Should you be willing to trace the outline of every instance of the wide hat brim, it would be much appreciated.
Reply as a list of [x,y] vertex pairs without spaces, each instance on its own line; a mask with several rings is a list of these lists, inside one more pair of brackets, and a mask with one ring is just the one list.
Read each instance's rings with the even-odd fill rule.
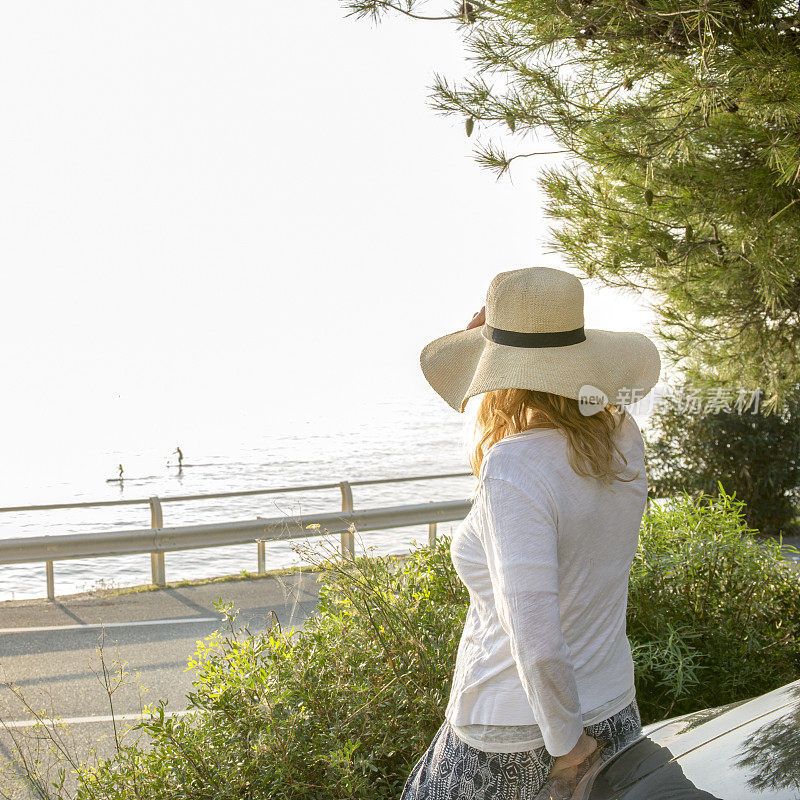
[[468,399],[478,394],[505,388],[522,388],[548,392],[578,400],[587,386],[602,390],[610,403],[626,404],[640,400],[649,393],[659,380],[662,361],[655,343],[643,334],[635,332],[616,332],[593,329],[585,329],[585,341],[567,346],[530,348],[505,345],[491,341],[483,335],[483,326],[461,330],[436,339],[425,346],[420,355],[420,364],[425,378],[436,392],[456,411],[463,414]]

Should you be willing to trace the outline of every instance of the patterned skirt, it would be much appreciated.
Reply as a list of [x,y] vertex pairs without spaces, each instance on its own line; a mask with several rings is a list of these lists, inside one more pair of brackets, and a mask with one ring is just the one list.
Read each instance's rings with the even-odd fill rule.
[[[533,800],[546,784],[555,759],[544,747],[518,753],[495,753],[479,750],[457,737],[446,719],[437,732],[428,748],[414,766],[405,784],[400,800]],[[599,759],[605,762],[625,746],[638,738],[641,733],[641,718],[635,698],[629,705],[607,719],[584,727],[585,732],[598,740]],[[592,764],[598,759],[594,755]]]

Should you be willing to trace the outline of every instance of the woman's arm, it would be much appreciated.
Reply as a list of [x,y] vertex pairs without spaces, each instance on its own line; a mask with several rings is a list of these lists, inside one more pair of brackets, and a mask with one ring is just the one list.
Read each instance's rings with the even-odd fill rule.
[[478,493],[485,524],[478,526],[486,555],[500,621],[509,636],[511,649],[524,688],[549,753],[555,756],[571,754],[584,735],[579,697],[569,650],[562,633],[558,600],[557,528],[554,501],[547,486],[542,481],[527,491],[503,479],[487,476],[483,480]]

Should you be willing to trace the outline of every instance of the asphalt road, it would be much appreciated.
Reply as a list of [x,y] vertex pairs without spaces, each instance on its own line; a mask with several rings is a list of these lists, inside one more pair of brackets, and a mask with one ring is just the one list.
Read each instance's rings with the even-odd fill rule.
[[[0,797],[27,798],[37,796],[21,777],[25,771],[10,765],[19,753],[15,741],[32,754],[37,744],[32,741],[34,712],[64,721],[66,742],[82,761],[110,755],[114,747],[114,724],[108,696],[102,685],[101,644],[106,665],[113,675],[116,662],[123,664],[128,677],[112,694],[113,710],[119,736],[141,719],[142,705],[166,698],[167,708],[177,712],[186,709],[186,694],[191,688],[192,673],[184,671],[200,640],[222,627],[222,618],[213,604],[218,598],[234,603],[239,611],[236,626],[248,625],[252,631],[269,628],[275,617],[283,628],[300,628],[317,603],[316,573],[307,572],[127,594],[114,597],[79,595],[55,601],[19,601],[0,604],[0,721],[0,762],[7,762],[4,770],[0,767]],[[16,692],[3,683],[9,681],[24,695],[24,704]],[[43,752],[44,763],[55,763],[53,756]],[[142,734],[130,730],[125,741]]]

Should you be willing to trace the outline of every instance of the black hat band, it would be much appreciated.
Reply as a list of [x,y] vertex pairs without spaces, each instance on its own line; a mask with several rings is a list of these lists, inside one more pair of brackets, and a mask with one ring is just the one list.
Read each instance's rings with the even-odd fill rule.
[[540,348],[566,346],[586,341],[584,326],[570,331],[535,333],[519,332],[495,328],[486,323],[483,327],[483,333],[484,337],[496,343],[513,347]]

